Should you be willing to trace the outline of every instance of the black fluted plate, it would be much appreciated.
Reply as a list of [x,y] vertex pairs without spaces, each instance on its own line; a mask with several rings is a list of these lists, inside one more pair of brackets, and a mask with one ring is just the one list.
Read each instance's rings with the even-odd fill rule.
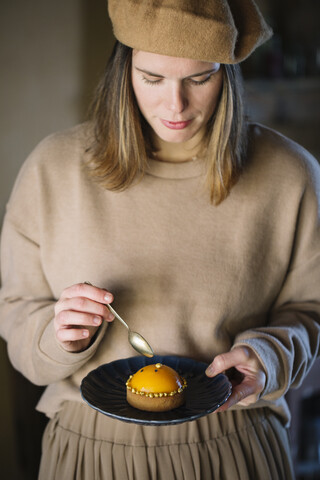
[[[189,358],[173,356],[155,356],[151,358],[139,356],[115,361],[103,365],[92,371],[83,379],[80,387],[82,398],[94,409],[106,415],[123,421],[147,425],[172,425],[194,420],[213,412],[226,402],[232,391],[231,385],[226,375],[220,374],[213,378],[209,378],[204,374],[207,364],[195,361]],[[187,387],[185,391],[185,404],[173,410],[166,412],[149,412],[139,410],[129,405],[126,399],[126,382],[129,376],[144,366],[155,363],[161,363],[171,367],[187,380]]]

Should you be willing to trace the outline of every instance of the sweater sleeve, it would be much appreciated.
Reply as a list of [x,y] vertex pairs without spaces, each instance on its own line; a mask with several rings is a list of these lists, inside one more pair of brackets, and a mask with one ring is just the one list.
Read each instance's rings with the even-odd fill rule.
[[39,225],[39,210],[37,205],[41,203],[38,192],[38,186],[41,181],[38,176],[38,159],[45,156],[48,149],[47,140],[44,145],[40,145],[26,162],[19,175],[9,201],[1,235],[1,285],[0,296],[0,335],[7,341],[9,358],[14,367],[33,383],[39,385],[45,385],[66,378],[75,372],[94,355],[107,327],[103,324],[100,328],[91,346],[83,352],[73,353],[65,351],[56,339],[53,324],[55,299],[43,267],[41,245],[41,229]]
[[67,377],[76,371],[93,356],[104,333],[106,326],[102,326],[93,344],[85,351],[78,353],[71,353],[64,350],[56,340],[53,323],[55,301],[51,291],[41,267],[40,248],[33,240],[20,231],[8,214],[5,219],[2,232],[1,247],[2,286],[0,294],[0,334],[7,341],[9,357],[14,367],[33,383],[39,385],[46,385]]
[[268,315],[268,321],[266,326],[242,332],[236,337],[234,346],[245,345],[253,349],[261,361],[267,375],[267,382],[262,395],[264,399],[273,401],[285,394],[290,387],[298,388],[312,366],[314,361],[319,354],[320,346],[320,177],[319,166],[313,162],[301,199],[299,211],[297,217],[295,234],[289,268],[280,292],[273,306]]

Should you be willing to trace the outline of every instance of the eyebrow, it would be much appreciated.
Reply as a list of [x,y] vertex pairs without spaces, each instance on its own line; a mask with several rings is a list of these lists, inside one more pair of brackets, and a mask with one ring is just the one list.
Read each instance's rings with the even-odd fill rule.
[[[190,75],[183,78],[189,79],[187,78],[190,78],[199,77],[207,74],[216,73],[214,72],[218,70],[215,68],[208,70]],[[159,74],[154,73],[144,69],[139,68],[135,66],[134,67],[135,69],[152,77],[162,78],[166,78],[165,77]]]

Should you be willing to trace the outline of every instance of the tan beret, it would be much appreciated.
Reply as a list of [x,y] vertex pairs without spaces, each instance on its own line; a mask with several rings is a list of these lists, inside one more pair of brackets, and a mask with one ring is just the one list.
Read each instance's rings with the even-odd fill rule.
[[240,62],[249,56],[253,50],[267,40],[272,35],[272,31],[265,21],[253,0],[108,0],[108,8],[113,27],[115,37],[122,43],[136,49],[171,56],[189,58],[204,61],[232,64]]

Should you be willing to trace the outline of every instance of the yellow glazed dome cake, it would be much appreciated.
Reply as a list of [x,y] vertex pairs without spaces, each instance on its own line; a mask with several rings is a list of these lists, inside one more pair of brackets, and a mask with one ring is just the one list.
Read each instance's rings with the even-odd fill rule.
[[130,405],[141,410],[152,411],[158,412],[171,410],[178,407],[183,404],[185,400],[184,391],[187,386],[186,380],[179,376],[177,372],[170,367],[158,363],[144,366],[133,375],[131,375],[126,383],[127,391],[127,400]]

